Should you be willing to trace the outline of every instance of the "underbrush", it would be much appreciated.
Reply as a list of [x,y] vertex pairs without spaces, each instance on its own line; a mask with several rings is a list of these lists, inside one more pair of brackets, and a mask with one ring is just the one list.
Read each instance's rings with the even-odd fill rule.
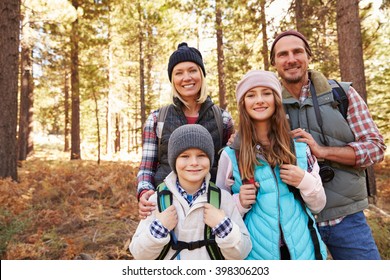
[[[43,260],[96,259],[100,260],[119,259],[132,259],[128,246],[139,221],[136,195],[136,176],[138,169],[138,163],[122,162],[103,162],[99,165],[92,161],[46,160],[34,159],[24,162],[18,171],[19,175],[19,183],[8,180],[0,180],[0,259],[38,259]],[[377,206],[388,212],[380,211],[375,207],[371,207],[365,212],[380,252],[383,259],[390,260],[390,221],[388,213],[390,198],[390,159],[388,156],[385,161],[375,167],[377,183]]]

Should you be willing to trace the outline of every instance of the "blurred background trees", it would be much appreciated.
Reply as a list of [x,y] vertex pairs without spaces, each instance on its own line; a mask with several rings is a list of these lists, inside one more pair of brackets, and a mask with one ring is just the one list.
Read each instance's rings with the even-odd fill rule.
[[[18,85],[18,108],[16,113],[3,115],[0,121],[10,123],[18,121],[16,136],[9,134],[14,144],[17,159],[24,160],[32,154],[41,137],[53,137],[61,142],[64,151],[69,152],[69,159],[92,159],[96,160],[127,159],[136,160],[139,156],[142,140],[142,125],[150,112],[171,100],[167,66],[169,56],[182,41],[200,49],[204,58],[210,95],[215,103],[228,109],[232,116],[237,119],[236,101],[234,97],[236,83],[245,72],[253,68],[274,70],[268,63],[269,48],[275,35],[285,29],[297,29],[307,37],[312,47],[314,55],[311,67],[321,71],[329,77],[352,82],[367,100],[374,119],[389,145],[390,82],[389,1],[293,0],[289,1],[271,0],[236,1],[228,0],[196,0],[192,1],[142,0],[23,0],[20,7],[20,30],[19,59],[16,66],[19,70],[19,76],[10,79]],[[3,107],[9,95],[15,100],[16,91],[2,85],[0,89]],[[1,30],[2,44],[10,46],[12,42],[3,40],[3,34],[7,30]],[[4,138],[0,138],[1,149],[5,146]],[[11,65],[4,66],[1,60],[2,67],[11,70]]]

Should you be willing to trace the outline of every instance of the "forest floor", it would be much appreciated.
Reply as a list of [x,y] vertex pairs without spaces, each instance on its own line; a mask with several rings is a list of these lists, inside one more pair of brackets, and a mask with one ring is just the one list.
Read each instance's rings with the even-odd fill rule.
[[[0,258],[11,260],[35,259],[46,260],[96,259],[100,260],[121,259],[132,259],[128,246],[139,221],[137,209],[136,188],[136,176],[139,162],[126,161],[102,161],[99,166],[96,161],[86,160],[71,161],[64,158],[59,158],[58,154],[49,156],[45,153],[36,152],[34,156],[20,164],[18,171],[19,177],[19,183],[8,180],[0,180]],[[375,170],[377,186],[377,196],[376,203],[371,205],[365,212],[372,229],[381,254],[383,259],[390,259],[390,156],[387,156],[385,161],[375,166]]]

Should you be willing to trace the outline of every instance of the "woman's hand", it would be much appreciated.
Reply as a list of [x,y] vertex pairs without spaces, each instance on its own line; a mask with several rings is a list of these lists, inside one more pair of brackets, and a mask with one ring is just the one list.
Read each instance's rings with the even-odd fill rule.
[[150,196],[154,194],[154,191],[152,190],[148,190],[142,194],[139,201],[138,206],[139,215],[140,219],[144,219],[148,216],[151,215],[152,211],[154,211],[156,206],[154,202],[150,202],[149,200]]

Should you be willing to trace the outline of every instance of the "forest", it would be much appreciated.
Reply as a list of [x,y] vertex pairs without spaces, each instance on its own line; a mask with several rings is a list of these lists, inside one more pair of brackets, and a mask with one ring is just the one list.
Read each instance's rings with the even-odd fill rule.
[[[386,146],[390,147],[390,21],[390,0],[235,0],[171,0],[2,0],[0,6],[0,153],[0,259],[133,259],[127,248],[138,222],[136,191],[136,176],[142,149],[142,127],[150,112],[171,101],[170,86],[167,71],[168,57],[182,41],[201,50],[206,69],[209,95],[215,103],[229,111],[236,123],[238,117],[234,94],[237,81],[250,69],[274,70],[269,61],[269,49],[276,34],[284,30],[296,29],[307,37],[313,51],[310,68],[323,72],[325,76],[341,81],[350,81],[369,106],[370,112],[385,140]],[[370,179],[375,183],[370,207],[366,212],[383,259],[390,259],[390,156],[388,150],[384,161],[370,168]]]

